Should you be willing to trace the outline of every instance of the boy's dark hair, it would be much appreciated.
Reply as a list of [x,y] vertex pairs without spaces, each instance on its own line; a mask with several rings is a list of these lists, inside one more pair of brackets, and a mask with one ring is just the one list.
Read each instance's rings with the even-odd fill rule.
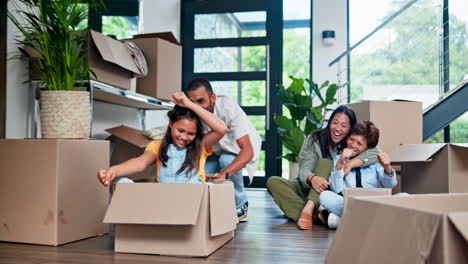
[[201,78],[197,78],[190,81],[190,83],[188,84],[186,92],[193,91],[199,89],[200,87],[204,87],[208,93],[209,95],[213,94],[213,90],[211,85],[209,81],[205,79]]
[[[345,114],[349,118],[350,122],[350,127],[353,127],[357,121],[356,116],[353,110],[347,106],[343,105],[336,108],[331,115],[328,123],[326,127],[321,129],[316,130],[312,132],[310,137],[311,143],[318,140],[323,158],[333,159],[330,152],[330,148],[332,145],[332,140],[330,134],[330,125],[332,121],[336,114],[341,113]],[[346,146],[346,140],[349,134],[340,141],[336,147],[340,150],[344,149]]]
[[375,126],[373,122],[369,121],[361,121],[363,122],[359,122],[350,130],[350,135],[361,135],[365,137],[367,141],[367,147],[370,148],[374,148],[377,146],[379,139],[379,129]]
[[[182,173],[187,169],[188,172],[192,172],[195,168],[198,172],[198,167],[201,154],[202,148],[203,129],[202,124],[199,118],[192,110],[178,106],[177,105],[171,110],[167,114],[171,123],[174,123],[182,119],[196,120],[196,124],[197,132],[195,138],[191,143],[186,146],[187,150],[186,154],[185,159],[181,167],[176,173]],[[170,126],[168,126],[166,133],[161,143],[159,151],[159,156],[161,164],[166,167],[169,158],[167,154],[169,146],[172,142],[172,130]]]

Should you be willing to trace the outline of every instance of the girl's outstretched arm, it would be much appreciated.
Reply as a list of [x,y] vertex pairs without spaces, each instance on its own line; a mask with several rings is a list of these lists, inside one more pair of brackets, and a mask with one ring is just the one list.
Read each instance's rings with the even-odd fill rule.
[[207,124],[211,129],[210,133],[205,134],[203,138],[203,144],[206,150],[212,147],[229,131],[226,124],[220,119],[213,114],[199,106],[191,101],[186,96],[183,92],[179,92],[174,94],[171,100],[176,104],[182,107],[188,108],[197,114],[203,122]]
[[98,178],[105,187],[109,186],[109,185],[115,177],[117,177],[129,175],[143,171],[144,169],[155,162],[156,158],[156,154],[150,151],[146,150],[143,154],[136,158],[131,159],[119,164],[106,169],[102,169],[98,171]]

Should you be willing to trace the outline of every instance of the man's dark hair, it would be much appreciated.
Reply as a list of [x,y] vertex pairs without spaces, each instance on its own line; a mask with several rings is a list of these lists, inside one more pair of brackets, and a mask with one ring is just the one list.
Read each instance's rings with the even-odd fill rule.
[[213,90],[211,85],[209,81],[205,79],[201,78],[197,78],[190,81],[190,83],[188,84],[186,92],[193,91],[198,89],[203,86],[210,95],[213,94]]

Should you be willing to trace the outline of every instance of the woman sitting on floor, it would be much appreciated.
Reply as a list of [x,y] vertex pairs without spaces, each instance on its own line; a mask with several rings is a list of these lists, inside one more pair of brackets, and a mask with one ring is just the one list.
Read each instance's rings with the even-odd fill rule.
[[[328,179],[333,166],[333,157],[340,153],[346,146],[346,140],[350,130],[356,123],[356,117],[354,111],[350,108],[346,106],[339,106],[332,114],[326,127],[312,132],[305,140],[299,155],[300,165],[299,178],[293,180],[289,180],[274,176],[267,181],[267,189],[286,216],[296,222],[298,228],[302,230],[311,229],[313,225],[313,215],[318,212],[320,206],[319,199],[319,194],[329,187]],[[345,166],[345,172],[349,171],[353,167],[365,166],[377,162],[377,154],[380,151],[376,148],[365,152],[348,162]]]

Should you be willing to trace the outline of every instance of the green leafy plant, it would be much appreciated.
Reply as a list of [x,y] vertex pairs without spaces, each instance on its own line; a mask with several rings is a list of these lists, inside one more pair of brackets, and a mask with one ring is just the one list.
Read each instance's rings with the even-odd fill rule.
[[29,60],[31,69],[41,75],[42,80],[49,90],[71,90],[75,89],[75,84],[80,81],[89,80],[90,74],[94,75],[87,60],[86,43],[87,31],[77,31],[77,26],[83,21],[87,19],[86,4],[89,6],[96,6],[102,2],[92,1],[60,0],[18,0],[14,12],[6,11],[8,17],[18,29],[22,35],[16,40],[22,47],[19,48],[21,54],[15,57]]
[[319,86],[308,79],[297,78],[290,76],[292,82],[287,88],[279,84],[279,97],[282,104],[288,109],[290,116],[279,115],[274,118],[283,144],[290,152],[282,157],[291,162],[299,162],[298,156],[305,139],[309,135],[311,131],[321,128],[326,121],[325,117],[329,111],[334,111],[329,106],[336,102],[336,98],[337,84],[330,84],[328,80]]

